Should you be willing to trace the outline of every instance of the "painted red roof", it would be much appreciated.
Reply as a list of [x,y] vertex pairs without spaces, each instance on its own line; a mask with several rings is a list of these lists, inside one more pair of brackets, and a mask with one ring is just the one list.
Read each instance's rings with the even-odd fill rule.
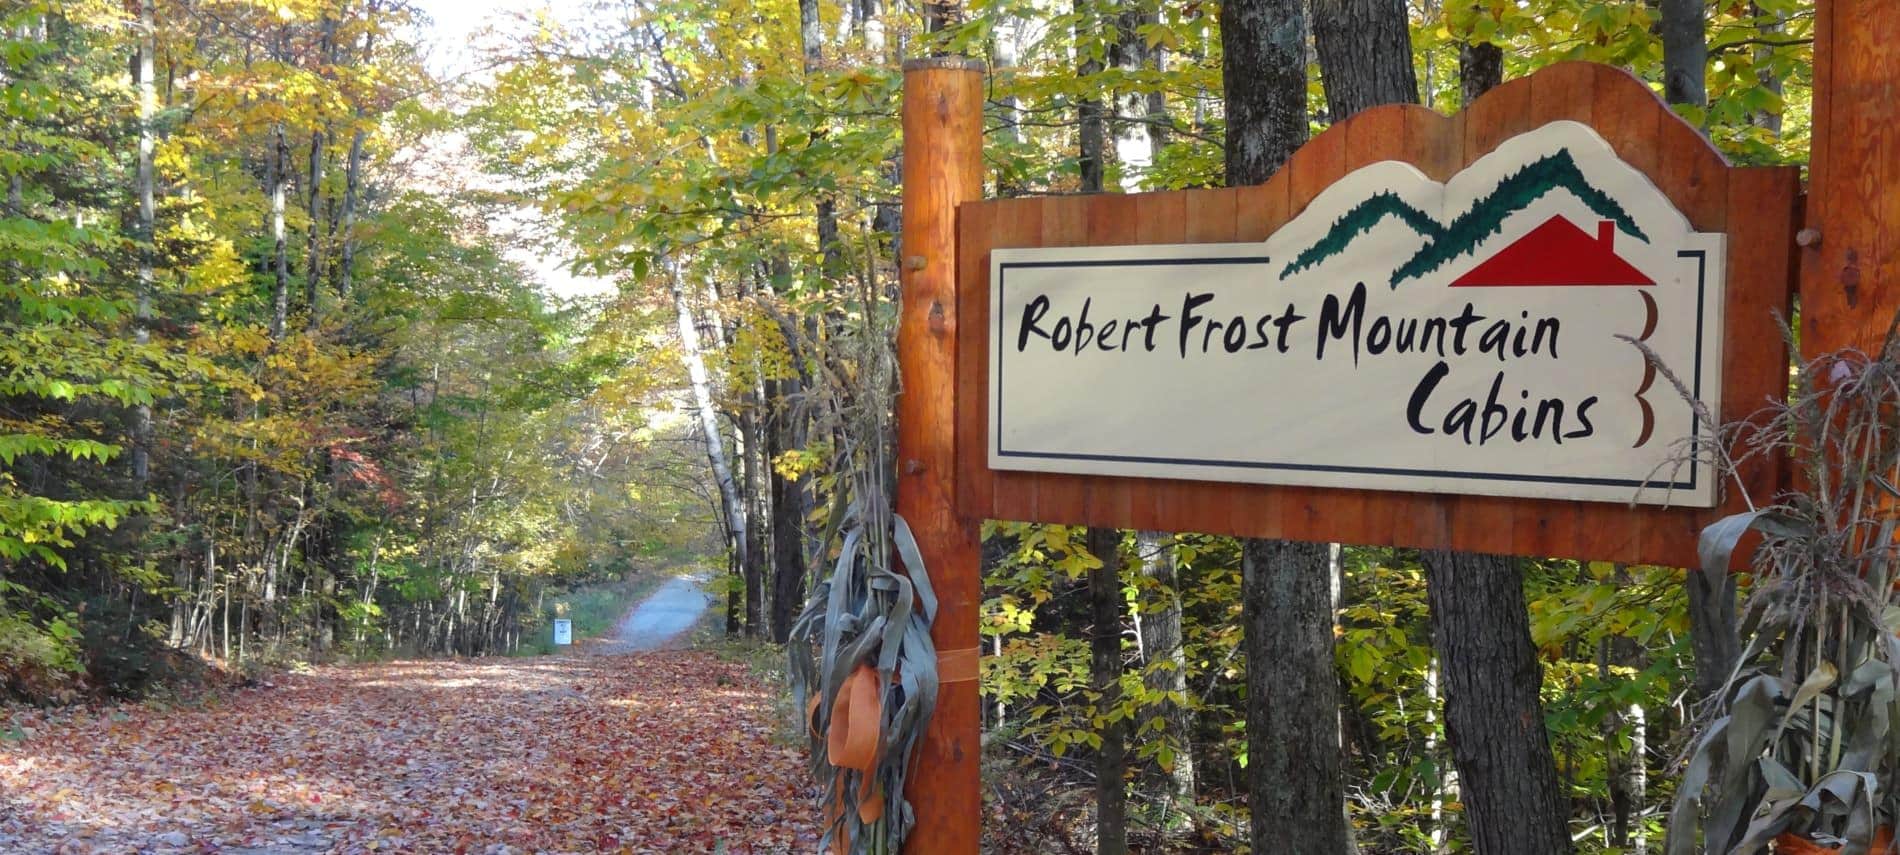
[[1593,238],[1562,215],[1553,217],[1454,281],[1451,287],[1576,286],[1650,286],[1656,283],[1614,252],[1616,229],[1614,222],[1606,220],[1599,223],[1598,236]]

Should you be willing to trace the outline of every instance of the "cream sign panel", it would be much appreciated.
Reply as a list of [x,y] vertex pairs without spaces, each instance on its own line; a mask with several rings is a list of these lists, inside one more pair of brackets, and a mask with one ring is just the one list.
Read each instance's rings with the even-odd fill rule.
[[1403,162],[1379,162],[1346,175],[1264,243],[1000,250],[993,252],[989,461],[991,468],[1709,507],[1717,500],[1717,479],[1706,459],[1710,438],[1688,402],[1633,343],[1640,340],[1709,412],[1720,412],[1724,236],[1696,232],[1665,196],[1585,125],[1560,121],[1512,139],[1441,186]]

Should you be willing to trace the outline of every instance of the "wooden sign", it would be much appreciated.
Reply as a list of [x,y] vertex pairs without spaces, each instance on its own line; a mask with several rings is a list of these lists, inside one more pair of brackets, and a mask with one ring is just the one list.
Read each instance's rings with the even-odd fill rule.
[[[1654,468],[1679,453],[1733,443],[1699,433],[1682,398],[1620,334],[1645,341],[1723,425],[1745,422],[1786,391],[1788,356],[1778,318],[1790,310],[1797,170],[1732,166],[1637,79],[1608,67],[1565,62],[1503,85],[1454,117],[1411,106],[1378,107],[1336,124],[1309,142],[1266,184],[1238,188],[961,202],[957,208],[954,307],[918,317],[919,329],[954,331],[954,491],[957,516],[1692,566],[1699,527],[1773,493],[1783,481],[1780,462],[1754,458],[1719,478],[1705,453],[1698,468]],[[1467,305],[1484,319],[1465,322],[1464,350],[1447,341],[1443,377],[1418,395],[1439,362],[1437,318],[1451,336]],[[1364,230],[1332,228],[1364,204],[1387,206]],[[1190,293],[1214,295],[1196,306],[1185,357],[1179,320]],[[1076,351],[1083,302],[1093,328],[1087,354]],[[1400,352],[1401,325],[1415,320],[1411,351]],[[1144,321],[1162,306],[1149,353]],[[1238,316],[1245,333],[1229,353],[1227,336]],[[1464,233],[1475,210],[1494,227]],[[1056,347],[1057,324],[1067,318],[1067,348]],[[1482,341],[1497,320],[1503,348]],[[1336,300],[1331,330],[1322,322],[1328,296]],[[1101,349],[1106,321],[1118,321],[1107,351]],[[1026,324],[1038,293],[1049,307]],[[1351,305],[1358,283],[1365,283],[1363,311]]]
[[[1558,120],[1510,138],[1441,184],[1401,160],[1362,165],[1331,184],[1263,243],[1179,244],[997,250],[991,254],[989,466],[1004,469],[1713,507],[1719,484],[1693,398],[1708,412],[1720,412],[1724,235],[1699,232],[1655,185],[1585,124]],[[1683,383],[1681,392],[1659,378],[1658,365]]]

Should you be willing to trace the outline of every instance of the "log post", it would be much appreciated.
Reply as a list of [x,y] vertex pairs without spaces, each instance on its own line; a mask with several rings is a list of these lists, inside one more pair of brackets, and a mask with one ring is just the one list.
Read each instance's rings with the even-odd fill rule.
[[1817,8],[1810,183],[1800,262],[1802,349],[1807,358],[1850,346],[1874,353],[1900,305],[1900,17],[1892,13],[1891,0],[1820,0]]
[[978,612],[981,600],[978,521],[965,518],[956,510],[955,408],[957,249],[957,205],[982,198],[983,75],[981,62],[955,57],[912,59],[904,64],[902,201],[903,213],[899,258],[902,298],[897,340],[901,389],[896,405],[898,474],[896,507],[914,532],[940,603],[931,634],[938,651],[941,683],[936,709],[917,751],[904,794],[916,812],[916,824],[904,848],[909,855],[974,855],[979,849],[981,798],[979,776],[981,725],[977,665],[979,654]]

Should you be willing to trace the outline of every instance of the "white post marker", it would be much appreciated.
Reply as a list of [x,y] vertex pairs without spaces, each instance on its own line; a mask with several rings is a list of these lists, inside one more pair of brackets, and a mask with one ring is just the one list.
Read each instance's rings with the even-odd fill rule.
[[556,619],[553,623],[554,645],[563,646],[572,644],[572,624],[570,619]]

